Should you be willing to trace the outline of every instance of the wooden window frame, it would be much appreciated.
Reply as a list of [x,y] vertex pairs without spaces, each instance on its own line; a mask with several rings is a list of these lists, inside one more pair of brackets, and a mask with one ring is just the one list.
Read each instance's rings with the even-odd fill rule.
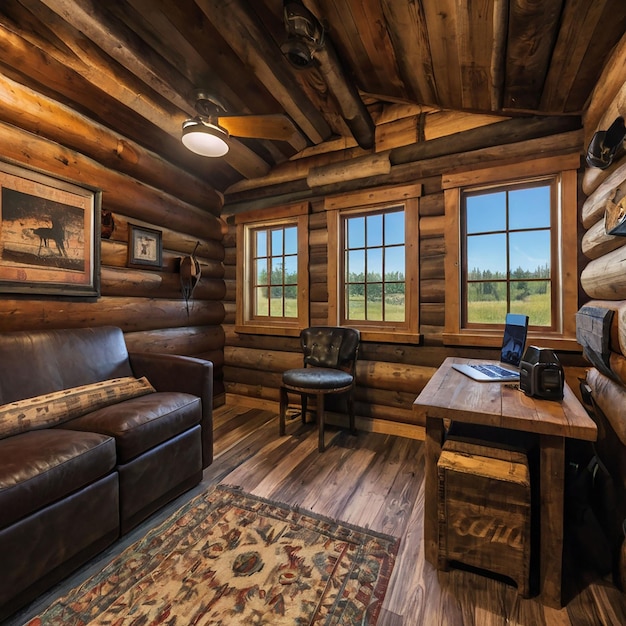
[[[359,192],[326,198],[325,207],[327,214],[328,242],[328,325],[347,325],[360,329],[362,341],[373,341],[399,343],[418,343],[422,340],[419,331],[419,200],[422,190],[421,184],[416,184]],[[391,210],[400,206],[404,207],[405,221],[405,253],[406,261],[405,284],[405,297],[406,317],[405,322],[364,322],[356,320],[343,321],[342,303],[344,286],[342,276],[344,248],[341,223],[344,217],[380,212],[387,208]]]
[[[235,219],[237,228],[236,289],[236,307],[235,332],[289,336],[299,336],[301,329],[309,327],[309,278],[308,273],[309,261],[308,228],[309,202],[295,204],[255,211],[237,215]],[[259,229],[297,226],[298,254],[298,279],[297,296],[298,316],[293,318],[277,317],[256,317],[253,313],[252,281],[251,274],[254,270],[250,262],[251,258],[252,234]]]
[[529,180],[551,176],[557,177],[558,196],[556,209],[557,217],[553,242],[557,242],[553,266],[556,295],[553,329],[530,328],[528,333],[529,341],[536,345],[565,350],[580,350],[576,337],[576,323],[575,316],[578,309],[578,299],[577,172],[580,162],[579,154],[549,157],[513,164],[449,174],[442,177],[445,202],[445,273],[446,279],[444,345],[458,345],[498,347],[501,341],[502,327],[482,328],[462,326],[462,236],[461,229],[462,191],[486,185],[513,185]]

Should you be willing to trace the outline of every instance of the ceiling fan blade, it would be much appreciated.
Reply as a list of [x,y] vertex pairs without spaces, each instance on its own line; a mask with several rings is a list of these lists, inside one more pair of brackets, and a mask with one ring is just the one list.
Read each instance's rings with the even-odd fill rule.
[[218,121],[219,125],[225,128],[232,136],[241,137],[286,141],[290,141],[299,133],[294,124],[285,115],[279,114],[272,114],[268,115],[250,115],[218,116]]

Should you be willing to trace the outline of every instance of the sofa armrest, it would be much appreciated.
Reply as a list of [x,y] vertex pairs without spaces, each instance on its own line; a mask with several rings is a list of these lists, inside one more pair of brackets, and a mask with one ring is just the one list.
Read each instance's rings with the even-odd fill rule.
[[179,392],[191,394],[201,398],[202,406],[202,430],[203,468],[208,467],[213,461],[213,424],[212,419],[213,397],[213,362],[206,360],[178,355],[158,353],[130,352],[129,359],[135,377],[145,376],[158,392]]

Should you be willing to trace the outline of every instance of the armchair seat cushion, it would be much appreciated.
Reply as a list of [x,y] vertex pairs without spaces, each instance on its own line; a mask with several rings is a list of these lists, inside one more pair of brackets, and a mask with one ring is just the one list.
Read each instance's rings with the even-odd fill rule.
[[300,388],[305,388],[315,390],[330,390],[345,387],[349,387],[353,381],[353,376],[346,372],[331,368],[313,367],[303,368],[287,370],[283,375],[283,383],[290,386]]
[[43,508],[96,481],[113,470],[116,463],[115,444],[113,439],[105,435],[86,432],[76,432],[58,428],[31,431],[0,440],[0,529],[5,528],[30,514]]
[[141,454],[169,440],[201,422],[202,416],[201,398],[190,394],[174,392],[157,392],[129,400],[97,410],[63,425],[64,428],[101,433],[113,437],[116,443],[118,464],[124,464]]

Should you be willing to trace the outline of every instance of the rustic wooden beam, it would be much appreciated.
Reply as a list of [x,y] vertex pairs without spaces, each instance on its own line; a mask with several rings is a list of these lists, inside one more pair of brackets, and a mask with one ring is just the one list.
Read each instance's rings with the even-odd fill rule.
[[588,372],[587,377],[587,381],[591,387],[594,398],[613,429],[622,445],[626,445],[626,428],[623,417],[623,408],[626,404],[626,390],[625,386],[606,377],[595,368],[591,368]]
[[[544,120],[536,120],[525,133],[520,119],[508,120],[420,144],[393,149],[389,155],[392,165],[390,174],[343,181],[334,185],[310,189],[304,180],[299,179],[256,189],[247,187],[245,191],[234,193],[226,193],[224,211],[225,215],[318,197],[328,194],[335,194],[391,184],[401,184],[430,177],[440,176],[442,172],[496,161],[500,164],[512,163],[521,159],[540,155],[565,154],[581,150],[582,131],[578,122],[569,117],[556,120],[556,136],[549,133],[549,124]],[[462,153],[457,153],[456,148],[459,143],[464,144]],[[490,129],[495,129],[493,142],[490,141]],[[470,139],[465,138],[470,133]]]
[[422,3],[426,22],[426,26],[438,102],[427,102],[427,104],[437,104],[446,103],[447,108],[456,109],[463,109],[462,95],[461,72],[455,70],[459,65],[459,52],[456,34],[458,29],[457,20],[460,11],[454,0],[444,0],[437,2],[430,2]]
[[[55,12],[56,2],[49,0],[50,5],[44,20],[47,26],[54,28],[55,35],[64,41],[64,46],[54,46],[36,32],[26,31],[17,35],[0,26],[0,38],[4,39],[3,46],[11,50],[5,61],[15,57],[15,66],[19,68],[26,54],[29,59],[39,56],[30,48],[37,47],[42,55],[65,67],[65,72],[69,68],[82,77],[90,87],[115,98],[129,109],[152,123],[157,134],[164,133],[178,142],[181,136],[182,122],[195,113],[187,101],[183,108],[153,97],[155,90],[141,79],[145,65],[141,57],[124,56],[130,67],[122,69],[117,64],[113,64],[100,46],[87,37],[77,38],[72,22],[73,11],[71,7],[59,5],[59,14]],[[222,159],[246,177],[264,176],[271,169],[267,162],[236,139],[230,137],[229,142],[231,149]],[[41,3],[37,0],[24,0],[23,4],[37,15],[42,13]],[[90,32],[99,31],[98,23],[86,16]],[[49,64],[40,58],[35,58],[34,68]],[[189,97],[189,88],[185,88],[185,95]],[[115,46],[110,53],[115,56]],[[45,75],[45,67],[41,70]],[[81,20],[76,18],[79,25]]]
[[607,253],[620,247],[624,244],[623,238],[619,236],[609,235],[606,232],[604,222],[604,215],[598,221],[589,228],[583,236],[581,244],[581,250],[586,257],[593,260],[602,256]]
[[192,206],[160,190],[155,189],[128,176],[110,169],[83,155],[8,124],[0,123],[0,141],[3,146],[3,156],[26,166],[82,184],[92,186],[97,185],[103,192],[103,208],[119,212],[125,215],[156,224],[166,223],[173,229],[197,235],[203,238],[221,240],[221,221],[212,214]]
[[361,148],[368,149],[373,148],[375,143],[375,127],[371,117],[361,98],[355,85],[346,75],[330,38],[326,38],[325,43],[314,55],[319,64],[319,69],[329,88],[339,105],[341,113],[350,131]]
[[[127,242],[121,242],[103,239],[101,242],[101,265],[106,266],[121,268],[127,267],[128,257],[128,246]],[[224,265],[218,260],[209,259],[196,257],[200,264],[202,276],[206,278],[216,278],[221,279],[224,275]],[[180,262],[180,253],[163,250],[162,271],[177,272]]]
[[369,177],[389,174],[391,170],[391,165],[389,159],[389,153],[378,153],[373,155],[359,158],[337,164],[332,164],[325,166],[316,167],[309,170],[306,181],[309,188],[320,187],[326,185],[334,185],[341,182]]
[[181,199],[219,215],[223,204],[223,196],[209,185],[168,162],[158,155],[70,108],[0,74],[0,119],[83,153],[111,169],[118,170],[177,196]]
[[[112,296],[146,298],[150,297],[179,299],[183,298],[179,273],[174,273],[134,270],[104,266],[101,270],[101,292],[103,296]],[[212,300],[221,301],[227,289],[222,279],[201,277],[194,289],[190,304],[200,300]]]
[[581,212],[581,220],[585,228],[589,228],[600,219],[603,218],[608,201],[619,202],[626,193],[626,159],[622,159],[619,166],[602,182],[584,202]]
[[221,326],[194,326],[146,331],[125,332],[124,338],[129,351],[161,352],[185,355],[195,355],[202,352],[207,352],[221,349],[224,342],[224,333]]
[[[626,116],[626,66],[624,60],[626,56],[626,33],[624,33],[619,42],[613,50],[604,67],[589,100],[589,104],[584,114],[585,140],[585,146],[587,146],[593,135],[598,130],[608,127],[619,114]],[[619,105],[620,101],[622,105],[621,111]]]
[[[163,249],[176,253],[181,256],[194,254],[201,263],[206,259],[220,261],[224,259],[225,252],[223,242],[216,239],[206,239],[199,237],[198,233],[192,234],[180,232],[159,226],[160,231],[161,229]],[[114,228],[107,239],[127,243],[129,239],[129,223],[134,221],[118,213],[113,213]],[[145,226],[156,227],[154,223]]]
[[428,34],[428,30],[424,13],[423,3],[419,2],[398,3],[391,0],[385,0],[382,4],[385,15],[392,23],[396,24],[400,36],[394,40],[395,58],[401,76],[404,83],[414,96],[414,101],[432,105],[439,101],[436,85]]
[[92,0],[83,0],[79,3],[69,0],[41,0],[47,7],[85,36],[95,43],[112,58],[147,85],[189,116],[195,115],[194,107],[189,101],[189,96],[196,87],[173,67],[142,42],[137,35],[122,22],[114,19],[104,10],[102,3]]
[[224,308],[221,303],[214,301],[198,301],[187,311],[183,300],[137,298],[133,297],[100,297],[97,302],[64,302],[62,307],[49,308],[44,300],[26,300],[0,299],[0,330],[4,331],[40,329],[54,329],[83,327],[93,325],[115,325],[126,331],[150,330],[177,327],[221,324],[224,317]]
[[[387,133],[391,132],[397,145],[389,145],[390,149],[412,144],[418,141],[416,122],[416,117],[422,118],[420,122],[426,142],[471,129],[496,123],[508,119],[501,116],[473,114],[464,112],[431,110],[427,107],[423,108],[424,115],[420,115],[419,111],[422,107],[394,105],[394,108],[386,108],[377,120],[376,135],[376,150],[380,153],[387,142]],[[332,142],[326,142],[322,145],[326,148],[323,152],[305,150],[295,159],[278,165],[264,177],[239,181],[231,186],[226,192],[230,197],[238,193],[253,190],[256,194],[261,187],[269,188],[276,185],[289,183],[305,177],[313,168],[329,166],[333,163],[347,162],[370,155],[360,148],[345,146],[343,141],[336,145]],[[403,139],[394,137],[396,132],[405,134]]]
[[[539,2],[528,0],[513,0],[509,5],[508,37],[506,55],[505,88],[503,98],[503,109],[536,110],[540,104],[541,90],[550,60],[557,34],[558,24],[562,8],[562,0],[546,0]],[[528,85],[535,85],[536,89],[529,89]]]
[[0,26],[0,36],[5,62],[15,59],[18,68],[17,58],[28,65],[31,76],[41,74],[45,85],[46,68],[57,73],[56,63],[65,67],[65,72],[71,70],[80,76],[88,84],[127,105],[142,117],[151,121],[156,127],[160,127],[164,119],[169,119],[175,109],[171,106],[168,108],[148,97],[136,97],[146,88],[138,79],[133,79],[116,64],[111,64],[109,59],[97,45],[93,44],[89,38],[76,38],[76,32],[64,18],[45,6],[38,0],[25,0],[21,3],[35,15],[40,17],[64,44],[63,46],[53,46],[44,36],[42,31],[7,28],[4,24]]
[[392,150],[390,158],[392,165],[396,165],[433,158],[456,153],[460,156],[464,153],[490,147],[510,144],[538,138],[556,135],[581,128],[580,118],[573,116],[556,116],[547,118],[534,116],[529,117],[506,120],[421,143]]
[[258,19],[247,2],[240,0],[196,0],[196,3],[208,19],[219,31],[236,53],[250,66],[281,104],[287,113],[296,123],[313,143],[320,143],[331,136],[331,129],[320,113],[301,91],[288,70],[281,52],[274,42],[259,25]]
[[617,249],[589,262],[581,272],[580,281],[581,287],[589,297],[596,299],[621,300],[626,298],[626,244]]
[[540,105],[541,110],[549,112],[582,111],[586,102],[581,100],[574,88],[588,51],[587,47],[578,44],[582,40],[592,42],[608,0],[597,0],[593,2],[580,4],[569,2],[564,4],[555,45],[551,53],[551,57],[541,96]]

